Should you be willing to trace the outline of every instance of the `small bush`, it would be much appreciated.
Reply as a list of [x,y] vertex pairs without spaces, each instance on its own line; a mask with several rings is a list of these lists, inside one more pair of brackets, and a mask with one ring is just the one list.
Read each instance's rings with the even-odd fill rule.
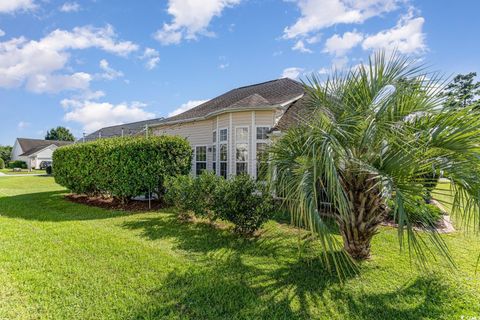
[[177,176],[168,177],[165,182],[165,190],[166,190],[164,198],[167,204],[171,205],[177,209],[180,218],[184,219],[188,217],[189,211],[193,211],[194,204],[193,206],[194,197],[191,196],[194,192],[194,178],[189,175],[181,175]]
[[164,182],[167,177],[182,174],[186,174],[190,171],[191,165],[192,150],[186,139],[174,136],[161,136],[148,138],[140,137],[133,137],[102,139],[91,142],[69,145],[56,149],[53,154],[53,169],[56,182],[76,193],[91,195],[102,195],[115,197],[124,202],[133,197],[145,194],[150,191],[157,194],[160,199],[164,193]]
[[27,163],[25,161],[17,160],[15,161],[13,161],[9,162],[9,168],[13,169],[14,168],[28,169],[27,168]]
[[0,169],[4,169],[5,167],[5,163],[3,159],[1,157],[0,160]]
[[215,195],[225,180],[223,177],[216,176],[213,172],[203,171],[201,175],[194,179],[193,184],[193,190],[191,194],[192,200],[192,209],[196,216],[207,217],[210,221],[214,221],[218,218],[215,212]]
[[[411,201],[405,202],[404,207],[406,213],[407,213],[409,221],[410,222],[415,225],[425,227],[433,227],[438,224],[442,218],[443,214],[442,210],[435,205],[427,203],[423,197],[418,196]],[[391,210],[389,214],[389,218],[392,219],[394,218],[394,210]],[[392,203],[389,205],[394,209],[394,204]]]
[[47,166],[45,170],[46,170],[46,174],[50,175],[54,172],[53,171],[51,164],[50,166]]
[[226,181],[220,185],[215,195],[215,202],[214,206],[216,215],[224,219],[230,221],[235,225],[235,231],[243,235],[250,236],[264,224],[272,214],[274,207],[273,197],[266,191],[262,184],[254,182],[248,175],[240,175]]

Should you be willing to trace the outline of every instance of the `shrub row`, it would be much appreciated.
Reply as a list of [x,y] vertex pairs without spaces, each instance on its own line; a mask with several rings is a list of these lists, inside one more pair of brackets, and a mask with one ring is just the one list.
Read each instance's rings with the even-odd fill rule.
[[8,165],[9,168],[11,169],[16,168],[27,169],[27,163],[25,161],[17,160],[15,161],[10,161]]
[[274,209],[274,202],[272,197],[263,184],[256,182],[247,175],[235,176],[228,180],[217,176],[209,172],[205,172],[196,178],[189,176],[179,176],[168,179],[166,185],[166,198],[171,204],[177,208],[179,215],[184,218],[187,214],[192,213],[200,217],[205,217],[212,221],[219,219],[230,221],[235,225],[235,232],[248,236],[253,234],[257,230],[267,221],[272,214]]
[[0,169],[4,169],[5,167],[5,163],[3,159],[1,157],[0,160]]
[[182,174],[186,174],[190,171],[191,165],[192,150],[186,139],[172,136],[149,137],[133,137],[102,139],[91,142],[71,145],[56,149],[53,155],[53,169],[56,182],[75,193],[91,195],[107,195],[126,201],[133,197],[144,194],[150,191],[162,197],[164,189],[164,182],[167,177]]

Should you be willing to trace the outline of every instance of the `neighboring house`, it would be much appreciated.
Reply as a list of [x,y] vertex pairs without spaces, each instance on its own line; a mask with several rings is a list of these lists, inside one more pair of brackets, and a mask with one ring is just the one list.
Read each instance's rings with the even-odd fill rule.
[[105,138],[125,136],[131,136],[140,134],[145,132],[146,127],[152,124],[154,124],[162,121],[165,118],[156,118],[158,119],[153,119],[142,121],[112,126],[103,128],[96,131],[78,140],[78,142],[84,142],[93,141],[101,138]]
[[52,155],[54,150],[59,147],[73,143],[74,142],[65,141],[43,140],[37,139],[17,138],[14,144],[11,157],[12,161],[16,161],[18,160],[26,162],[29,169],[39,169],[42,161],[52,161]]
[[278,134],[299,120],[297,116],[302,114],[305,107],[303,102],[304,86],[300,83],[290,79],[284,78],[234,89],[185,112],[151,125],[153,134],[158,135],[164,134],[181,136],[187,138],[194,151],[192,167],[193,174],[197,175],[203,170],[212,170],[217,174],[225,177],[238,174],[247,173],[256,178],[258,166],[257,161],[258,157],[270,142],[271,134]]

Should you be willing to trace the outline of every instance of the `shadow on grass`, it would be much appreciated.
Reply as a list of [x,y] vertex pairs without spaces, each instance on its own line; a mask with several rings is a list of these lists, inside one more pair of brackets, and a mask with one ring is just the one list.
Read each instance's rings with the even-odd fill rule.
[[352,272],[342,285],[337,277],[329,272],[321,259],[299,259],[295,242],[281,231],[276,233],[270,230],[257,239],[243,240],[227,230],[218,230],[208,224],[198,223],[179,223],[173,214],[160,217],[150,218],[125,223],[123,227],[132,230],[142,230],[141,236],[151,240],[167,239],[179,249],[191,253],[196,253],[203,263],[196,263],[186,270],[176,271],[166,274],[162,286],[150,292],[148,302],[138,310],[134,311],[133,319],[181,318],[194,319],[310,319],[314,318],[395,319],[441,318],[456,312],[448,309],[448,302],[456,298],[453,292],[437,278],[430,276],[420,277],[397,290],[379,294],[373,282],[372,294],[353,284],[353,288],[349,284],[355,277]]
[[128,215],[131,213],[126,212],[106,210],[73,203],[68,201],[64,197],[65,191],[54,191],[50,192],[44,192],[27,194],[5,197],[0,197],[0,212],[2,216],[13,218],[19,218],[28,220],[45,221],[50,221],[54,222],[61,221],[89,220],[104,219]]

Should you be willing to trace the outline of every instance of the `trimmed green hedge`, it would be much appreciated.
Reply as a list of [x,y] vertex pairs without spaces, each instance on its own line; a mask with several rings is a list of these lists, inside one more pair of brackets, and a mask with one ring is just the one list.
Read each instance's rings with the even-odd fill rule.
[[164,190],[163,184],[166,177],[189,173],[191,166],[192,150],[186,139],[172,136],[148,137],[133,137],[101,139],[92,142],[70,145],[56,149],[53,155],[53,169],[56,182],[76,193],[92,195],[103,195],[112,196],[126,201],[132,197],[144,194],[150,190],[161,197]]
[[16,168],[27,169],[27,163],[25,161],[17,160],[15,161],[10,161],[8,165],[9,168],[12,169]]

